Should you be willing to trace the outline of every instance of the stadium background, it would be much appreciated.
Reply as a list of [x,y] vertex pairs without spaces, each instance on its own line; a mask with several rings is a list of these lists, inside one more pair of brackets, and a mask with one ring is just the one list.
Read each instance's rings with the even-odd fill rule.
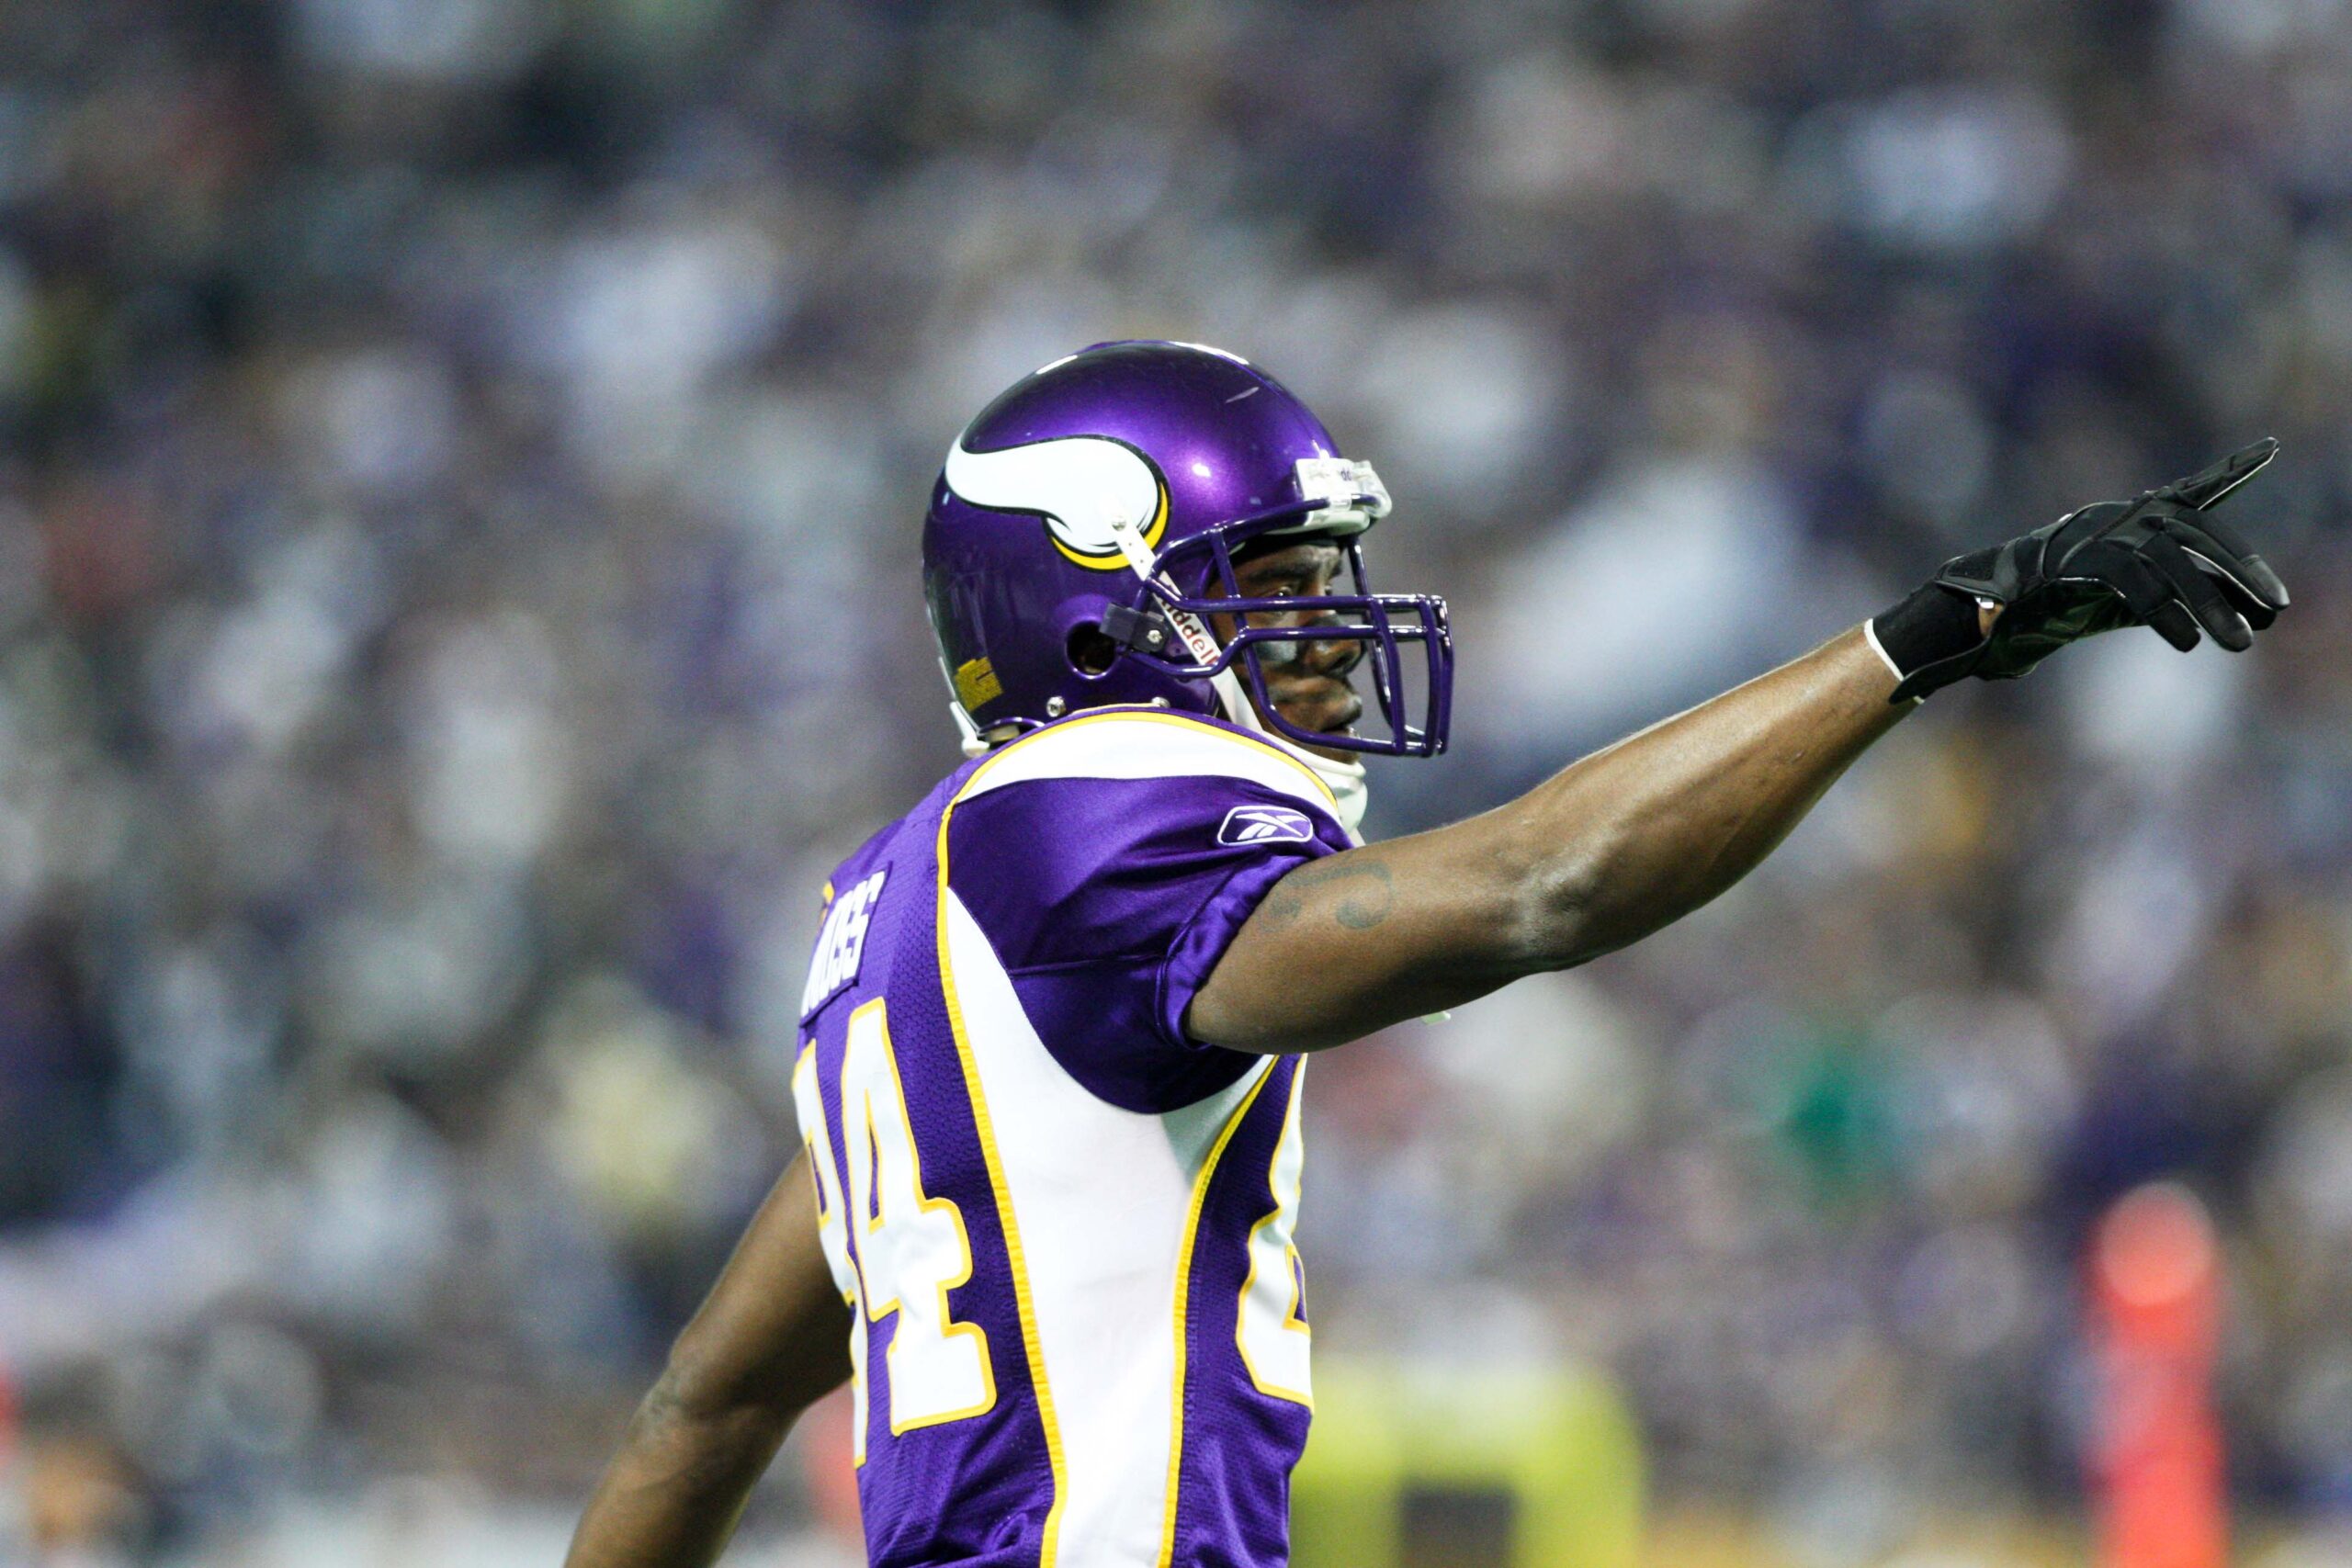
[[[1641,948],[1317,1063],[1305,1240],[1323,1351],[1602,1370],[1639,1416],[1657,1529],[1754,1563],[2042,1562],[1977,1530],[2038,1527],[2063,1550],[2081,1515],[2087,1391],[2078,1256],[2090,1217],[2139,1180],[2184,1178],[2221,1224],[2229,1312],[2220,1386],[2235,1507],[2265,1564],[2340,1562],[2352,1493],[2352,688],[2343,509],[2352,454],[2352,21],[2340,0],[1747,0],[1067,6],[710,0],[0,0],[0,1347],[20,1413],[5,1506],[73,1564],[550,1562],[628,1406],[789,1146],[784,1063],[822,871],[956,760],[916,591],[916,520],[944,444],[987,395],[1048,356],[1112,335],[1198,337],[1249,354],[1304,394],[1400,498],[1373,552],[1377,580],[1452,596],[1463,665],[1455,754],[1378,770],[1374,827],[1393,832],[1496,801],[1578,753],[1851,625],[1951,554],[2276,433],[2287,456],[2237,507],[2299,599],[2251,658],[2111,637],[2011,688],[1955,688],[1883,744],[1768,867],[1716,907]],[[832,1563],[800,1438],[753,1507],[741,1562]]]

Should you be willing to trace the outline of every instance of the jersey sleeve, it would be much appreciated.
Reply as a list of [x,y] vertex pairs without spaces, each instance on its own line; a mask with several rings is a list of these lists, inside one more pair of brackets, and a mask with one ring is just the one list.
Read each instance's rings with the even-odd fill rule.
[[1184,1013],[1238,930],[1274,883],[1306,861],[1350,846],[1313,774],[1270,747],[1221,728],[1176,718],[1080,721],[1011,747],[1001,761],[977,772],[948,814],[944,885],[988,938],[1040,1041],[1063,1069],[1100,1098],[1131,1111],[1159,1111],[1188,1104],[1230,1083],[1258,1057],[1193,1041],[1183,1031]]

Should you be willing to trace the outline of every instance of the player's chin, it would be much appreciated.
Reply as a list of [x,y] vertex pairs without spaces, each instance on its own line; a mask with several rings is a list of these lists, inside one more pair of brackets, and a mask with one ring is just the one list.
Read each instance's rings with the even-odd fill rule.
[[[1328,680],[1314,682],[1315,690],[1288,693],[1275,696],[1273,704],[1283,718],[1297,728],[1317,734],[1352,737],[1364,708],[1362,700],[1344,682]],[[1323,746],[1308,741],[1306,749],[1337,761],[1347,761],[1356,753],[1343,746]]]

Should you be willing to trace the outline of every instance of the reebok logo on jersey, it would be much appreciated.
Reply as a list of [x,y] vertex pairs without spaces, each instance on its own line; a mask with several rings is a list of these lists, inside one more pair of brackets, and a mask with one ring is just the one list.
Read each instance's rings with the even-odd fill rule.
[[1303,812],[1285,807],[1267,806],[1246,806],[1234,807],[1223,821],[1216,839],[1223,845],[1243,845],[1285,841],[1309,841],[1315,837],[1312,823]]

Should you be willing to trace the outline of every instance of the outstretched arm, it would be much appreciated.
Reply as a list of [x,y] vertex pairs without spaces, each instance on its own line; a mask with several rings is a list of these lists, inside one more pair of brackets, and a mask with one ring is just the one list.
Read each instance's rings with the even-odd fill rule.
[[1278,883],[1244,926],[1192,1005],[1187,1025],[1197,1038],[1239,1049],[1277,1051],[1320,1048],[1474,998],[1527,973],[1571,966],[1634,941],[1707,902],[1745,874],[1786,835],[1853,760],[1915,705],[1889,703],[1896,678],[1857,628],[1756,680],[1582,759],[1516,801],[1458,824],[1311,862]]
[[2205,636],[2240,651],[2288,604],[2285,586],[2259,556],[2208,513],[2271,460],[2277,443],[2264,440],[2195,475],[2124,502],[2098,503],[1998,547],[1954,558],[1917,592],[1871,622],[1756,680],[1576,762],[1521,799],[1464,823],[1312,862],[1283,878],[1250,916],[1190,1006],[1186,1025],[1198,1040],[1268,1053],[1325,1047],[1480,996],[1524,974],[1571,966],[1631,942],[1706,903],[1747,874],[1789,832],[1843,771],[1922,695],[1963,677],[2013,679],[2064,644],[2118,626],[2147,625],[2185,651]]
[[664,1371],[633,1416],[620,1449],[588,1505],[567,1557],[567,1568],[700,1568],[716,1561],[732,1533],[744,1500],[800,1412],[848,1377],[848,1311],[820,1252],[808,1158],[805,1153],[788,1167],[768,1196],[706,1302],[674,1344]]

